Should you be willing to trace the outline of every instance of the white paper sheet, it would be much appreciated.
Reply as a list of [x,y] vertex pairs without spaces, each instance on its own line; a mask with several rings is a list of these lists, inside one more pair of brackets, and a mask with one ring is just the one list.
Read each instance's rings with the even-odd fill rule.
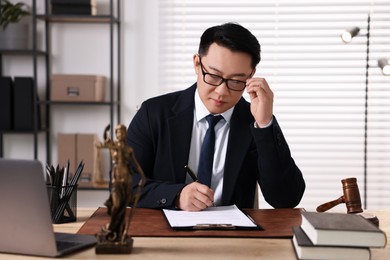
[[235,227],[240,228],[257,228],[258,226],[234,204],[229,206],[211,207],[204,210],[195,212],[176,210],[162,209],[169,223],[172,228],[177,228],[194,227],[204,225],[226,225]]

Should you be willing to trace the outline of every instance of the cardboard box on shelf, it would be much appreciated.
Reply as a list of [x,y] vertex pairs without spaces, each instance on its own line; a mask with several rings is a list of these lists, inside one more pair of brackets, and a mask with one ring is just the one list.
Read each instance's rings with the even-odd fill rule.
[[68,133],[58,133],[58,161],[61,167],[65,166],[69,158],[70,162],[70,176],[74,176],[73,175],[79,163],[82,161],[85,163],[83,171],[80,178],[78,182],[79,187],[108,187],[108,184],[102,185],[102,183],[95,183],[96,176],[101,176],[101,171],[98,153],[100,152],[95,145],[98,139],[96,134]]
[[97,170],[96,167],[97,160],[95,143],[97,142],[97,136],[93,134],[76,134],[76,150],[79,163],[82,159],[85,164],[82,175],[79,181],[80,184],[85,183],[89,183],[93,182],[93,176],[95,171]]
[[73,175],[77,166],[76,165],[77,161],[76,144],[76,134],[65,134],[62,133],[58,134],[58,165],[59,163],[60,167],[64,167],[67,163],[68,159],[70,163],[69,171],[70,175],[74,176]]
[[85,102],[103,102],[105,99],[106,76],[90,75],[78,75],[58,74],[54,74],[51,78],[51,92],[50,97],[51,101],[62,101]]

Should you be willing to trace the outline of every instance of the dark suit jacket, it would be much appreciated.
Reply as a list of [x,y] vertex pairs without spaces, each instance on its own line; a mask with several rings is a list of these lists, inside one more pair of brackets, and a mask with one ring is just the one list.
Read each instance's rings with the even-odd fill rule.
[[[253,208],[256,185],[258,180],[265,200],[272,206],[276,208],[285,207],[295,207],[300,201],[305,189],[305,183],[300,171],[291,157],[289,149],[275,116],[271,127],[260,129],[254,128],[254,119],[250,111],[250,104],[242,97],[235,107],[232,116],[225,164],[222,200],[223,205],[235,204],[241,208]],[[188,89],[156,97],[145,101],[129,125],[126,139],[128,144],[134,149],[135,155],[145,174],[147,179],[137,206],[151,208],[174,208],[176,196],[185,185],[186,173],[183,168],[188,163],[194,112],[194,95],[196,88],[196,83]],[[139,176],[135,173],[133,177],[134,191],[139,180]]]

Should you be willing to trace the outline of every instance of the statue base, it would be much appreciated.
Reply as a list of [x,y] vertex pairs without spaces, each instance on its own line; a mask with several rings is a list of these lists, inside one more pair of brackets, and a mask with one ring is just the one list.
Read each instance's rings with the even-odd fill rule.
[[98,254],[131,254],[133,246],[133,239],[130,237],[125,237],[127,238],[123,241],[109,241],[107,240],[99,241],[96,247],[95,248],[95,253]]

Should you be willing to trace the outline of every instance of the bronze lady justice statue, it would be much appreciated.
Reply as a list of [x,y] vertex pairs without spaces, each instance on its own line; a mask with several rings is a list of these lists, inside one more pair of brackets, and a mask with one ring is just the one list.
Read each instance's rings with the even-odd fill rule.
[[[116,140],[114,141],[109,138],[108,131],[111,126],[107,126],[104,132],[104,143],[98,143],[96,148],[109,148],[112,160],[111,183],[111,192],[109,197],[105,203],[107,207],[108,213],[111,217],[111,222],[98,233],[98,244],[96,248],[96,253],[100,254],[111,253],[130,253],[132,248],[132,239],[127,234],[128,228],[143,186],[145,181],[145,177],[143,171],[137,161],[132,148],[125,143],[126,127],[120,124],[115,129]],[[138,189],[137,194],[133,194],[132,189],[132,181],[133,169],[142,177],[138,185]],[[126,208],[131,202],[133,206],[126,221]]]

